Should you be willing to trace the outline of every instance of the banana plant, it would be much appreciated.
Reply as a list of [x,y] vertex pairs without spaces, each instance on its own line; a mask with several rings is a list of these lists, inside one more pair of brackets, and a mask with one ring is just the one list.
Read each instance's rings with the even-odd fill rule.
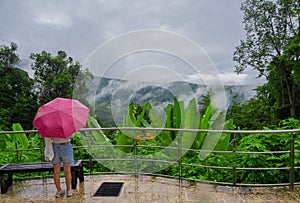
[[[189,103],[187,110],[188,111],[184,111],[183,102],[179,102],[175,97],[174,101],[174,105],[169,104],[167,108],[167,116],[166,127],[169,128],[194,129],[214,129],[214,126],[218,124],[223,117],[223,112],[219,110],[214,110],[212,103],[209,104],[206,110],[204,115],[201,116],[198,112],[196,108],[196,102],[193,98]],[[200,132],[196,133],[184,132],[182,135],[182,147],[186,148],[190,146],[194,149],[207,149],[224,151],[229,149],[230,135],[225,133],[219,134],[210,134],[206,132]],[[164,133],[161,137],[162,142],[166,145],[170,144],[175,138],[177,134],[171,133]],[[225,121],[224,129],[234,129],[234,126],[231,120],[227,120],[229,121]]]
[[[15,142],[15,144],[20,146],[21,148],[26,149],[29,147],[29,143],[27,137],[25,133],[19,133],[17,134],[11,134],[12,140],[14,144]],[[14,123],[12,127],[13,130],[16,131],[24,131],[23,128],[20,123]]]
[[[99,144],[102,143],[108,142],[111,141],[107,137],[103,132],[102,130],[99,130],[95,131],[89,131],[88,134],[92,139],[95,142]],[[87,127],[92,128],[100,128],[100,125],[95,118],[89,115],[88,116],[87,123]]]
[[[138,110],[136,106],[132,103],[128,105],[128,109],[124,119],[123,122],[123,127],[142,127],[143,124],[145,124],[144,117],[146,113],[147,110],[152,107],[151,106],[148,102],[142,107],[142,111],[139,115]],[[136,130],[129,130],[125,132],[119,131],[117,131],[116,138],[116,140],[117,148],[121,151],[128,153],[132,151],[132,147],[128,147],[131,145],[133,146],[134,142],[134,138],[140,137],[139,132]]]
[[[18,133],[16,134],[1,134],[0,137],[0,149],[5,149],[9,147],[10,145],[10,144],[15,147],[13,148],[20,149],[26,149],[29,147],[29,143],[27,137],[25,133]],[[14,123],[12,127],[13,131],[23,131],[23,129],[20,123]]]
[[[17,133],[15,134],[1,134],[0,137],[0,149],[4,150],[5,149],[25,149],[29,148],[29,144],[28,139],[25,133]],[[20,153],[17,151],[14,155],[14,157],[12,157],[14,161],[19,162],[24,156],[24,154]],[[20,123],[14,123],[12,127],[13,131],[23,131],[23,129]],[[8,159],[8,157],[5,158]]]
[[[151,103],[146,102],[139,111],[134,104],[129,104],[127,114],[124,120],[124,126],[129,127],[153,127],[164,128],[162,127],[181,129],[214,129],[214,127],[224,115],[220,110],[214,110],[211,102],[207,108],[204,115],[202,117],[197,109],[196,100],[192,99],[189,103],[187,109],[185,110],[183,101],[178,101],[176,97],[174,99],[174,104],[169,104],[166,109],[166,122],[164,123],[155,113],[150,104]],[[230,136],[229,134],[220,134],[216,136],[205,132],[187,132],[165,131],[161,131],[158,137],[165,146],[169,146],[172,142],[172,146],[179,145],[184,148],[220,150],[228,150],[229,146]],[[116,137],[116,141],[118,145],[133,145],[135,139],[134,138],[142,136],[143,131],[137,130],[133,130],[131,131],[126,131],[126,134],[119,132]],[[224,128],[233,129],[234,126],[231,120],[225,122]],[[123,151],[130,152],[129,147],[119,147]],[[150,119],[150,123],[144,118],[148,116]],[[181,138],[180,143],[178,142],[178,138]]]
[[[165,125],[162,121],[156,114],[149,102],[145,102],[143,106],[137,106],[132,103],[128,105],[128,109],[127,114],[124,119],[123,122],[123,126],[126,127],[134,127],[159,128],[163,128]],[[117,135],[116,136],[116,144],[119,145],[124,145],[117,148],[125,152],[129,152],[132,150],[127,146],[123,146],[126,145],[133,145],[135,141],[136,142],[140,144],[148,140],[153,142],[155,140],[153,136],[156,132],[154,131],[152,132],[144,130],[129,130],[125,132],[118,131]]]

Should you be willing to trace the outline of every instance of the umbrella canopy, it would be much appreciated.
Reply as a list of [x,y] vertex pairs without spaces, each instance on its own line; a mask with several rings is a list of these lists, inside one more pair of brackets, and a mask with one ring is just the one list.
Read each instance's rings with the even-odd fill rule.
[[41,135],[44,137],[57,138],[67,138],[80,129],[85,126],[88,115],[89,109],[77,100],[61,98],[57,98],[39,107],[36,115],[33,121],[33,124]]

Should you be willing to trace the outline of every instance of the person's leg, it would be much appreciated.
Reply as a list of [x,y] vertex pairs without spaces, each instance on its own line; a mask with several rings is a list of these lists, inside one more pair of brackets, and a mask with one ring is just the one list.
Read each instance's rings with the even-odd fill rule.
[[61,161],[62,161],[60,155],[60,148],[59,144],[57,144],[53,143],[53,145],[54,157],[52,161],[54,172],[54,181],[57,191],[55,195],[55,197],[60,197],[64,195],[65,193],[64,189],[63,191],[60,184],[60,179]]
[[62,158],[64,166],[64,171],[66,186],[67,193],[67,197],[73,196],[72,195],[71,182],[72,180],[71,167],[74,162],[74,158],[73,149],[71,143],[67,143],[64,147]]
[[58,192],[62,191],[61,190],[60,181],[60,172],[61,164],[53,164],[54,172],[54,181],[57,191]]
[[72,178],[71,173],[71,164],[64,164],[64,171],[66,186],[67,191],[70,191],[71,189],[71,182]]

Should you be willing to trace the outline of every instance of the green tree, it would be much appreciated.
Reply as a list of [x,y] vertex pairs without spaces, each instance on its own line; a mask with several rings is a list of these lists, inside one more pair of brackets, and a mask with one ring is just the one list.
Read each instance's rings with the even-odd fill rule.
[[21,123],[25,129],[32,129],[32,125],[31,123],[34,117],[37,105],[35,96],[33,92],[33,80],[29,77],[27,72],[17,67],[20,61],[20,59],[16,52],[18,47],[14,42],[9,46],[0,46],[0,73],[1,77],[0,84],[0,126],[3,130],[7,130],[11,129],[13,123]]
[[63,51],[58,51],[56,56],[52,56],[49,52],[43,51],[41,53],[31,54],[30,58],[35,62],[31,65],[34,72],[35,89],[38,95],[39,104],[43,104],[57,97],[72,98],[72,94],[75,87],[76,78],[80,71],[81,66],[79,62],[74,62],[72,58],[67,56],[67,54]]
[[1,75],[3,75],[7,72],[14,68],[20,61],[20,59],[16,52],[18,47],[16,43],[12,42],[10,45],[10,46],[1,45],[0,48],[0,59],[1,63],[0,65],[3,69],[1,73]]
[[233,120],[235,125],[240,129],[244,129],[255,130],[262,129],[267,126],[278,125],[279,121],[277,113],[278,108],[273,102],[272,98],[269,97],[268,90],[265,86],[260,86],[262,87],[257,87],[257,92],[258,94],[245,103],[235,103],[231,108],[229,117]]
[[[297,34],[291,39],[289,44],[286,46],[283,54],[281,58],[281,60],[284,60],[288,62],[293,74],[292,77],[293,81],[297,84],[299,85],[300,83],[300,73],[299,69],[300,65],[300,27],[299,25],[299,30]],[[299,15],[299,19],[300,21],[300,17]]]
[[241,9],[244,14],[243,22],[245,25],[246,39],[241,41],[239,46],[235,50],[233,59],[237,62],[236,68],[236,72],[240,73],[249,67],[259,71],[259,77],[265,76],[270,85],[267,86],[270,94],[276,92],[276,94],[271,96],[277,101],[281,102],[276,104],[283,108],[289,108],[289,113],[287,116],[295,117],[295,93],[294,84],[290,80],[290,70],[286,63],[279,60],[283,55],[285,47],[289,44],[290,40],[299,30],[299,1],[289,0],[247,0],[242,4]]
[[280,119],[284,119],[289,116],[291,117],[300,116],[300,111],[297,107],[300,103],[300,92],[299,69],[299,55],[300,50],[299,37],[300,32],[298,34],[290,39],[288,44],[284,47],[283,52],[281,56],[274,57],[269,66],[268,67],[269,73],[267,86],[268,84],[269,88],[270,95],[273,96],[275,104],[279,107],[279,111]]
[[[282,56],[273,60],[277,62],[272,64],[273,67],[274,65],[275,70],[278,70],[278,65],[283,64],[282,66],[286,67],[287,72],[285,75],[288,77],[284,78],[284,82],[288,85],[285,85],[290,88],[291,88],[292,95],[285,93],[289,91],[283,91],[280,96],[276,101],[284,107],[283,110],[290,110],[290,115],[296,115],[290,117],[295,117],[300,115],[300,109],[296,107],[300,106],[300,73],[299,69],[300,63],[300,29],[299,32],[295,36],[290,39],[288,45],[286,46],[282,55]],[[289,98],[289,101],[293,101],[289,104],[290,103],[283,103],[286,101],[281,99],[281,97],[285,98]]]

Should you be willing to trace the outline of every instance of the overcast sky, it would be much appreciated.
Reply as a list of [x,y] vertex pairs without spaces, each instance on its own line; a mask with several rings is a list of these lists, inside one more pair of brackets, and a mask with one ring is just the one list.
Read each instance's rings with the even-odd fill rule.
[[[9,45],[12,41],[18,44],[18,54],[24,59],[28,59],[31,53],[39,53],[44,50],[54,54],[59,50],[64,50],[69,56],[83,64],[94,50],[102,44],[119,35],[137,30],[150,29],[160,29],[176,33],[185,37],[200,45],[214,63],[218,70],[224,83],[241,84],[251,85],[260,83],[255,78],[259,73],[249,70],[238,76],[234,72],[234,63],[232,60],[234,49],[244,37],[244,33],[242,21],[242,13],[240,10],[240,6],[243,0],[50,0],[46,1],[40,0],[0,0],[0,44]],[[27,70],[31,70],[28,66]]]

